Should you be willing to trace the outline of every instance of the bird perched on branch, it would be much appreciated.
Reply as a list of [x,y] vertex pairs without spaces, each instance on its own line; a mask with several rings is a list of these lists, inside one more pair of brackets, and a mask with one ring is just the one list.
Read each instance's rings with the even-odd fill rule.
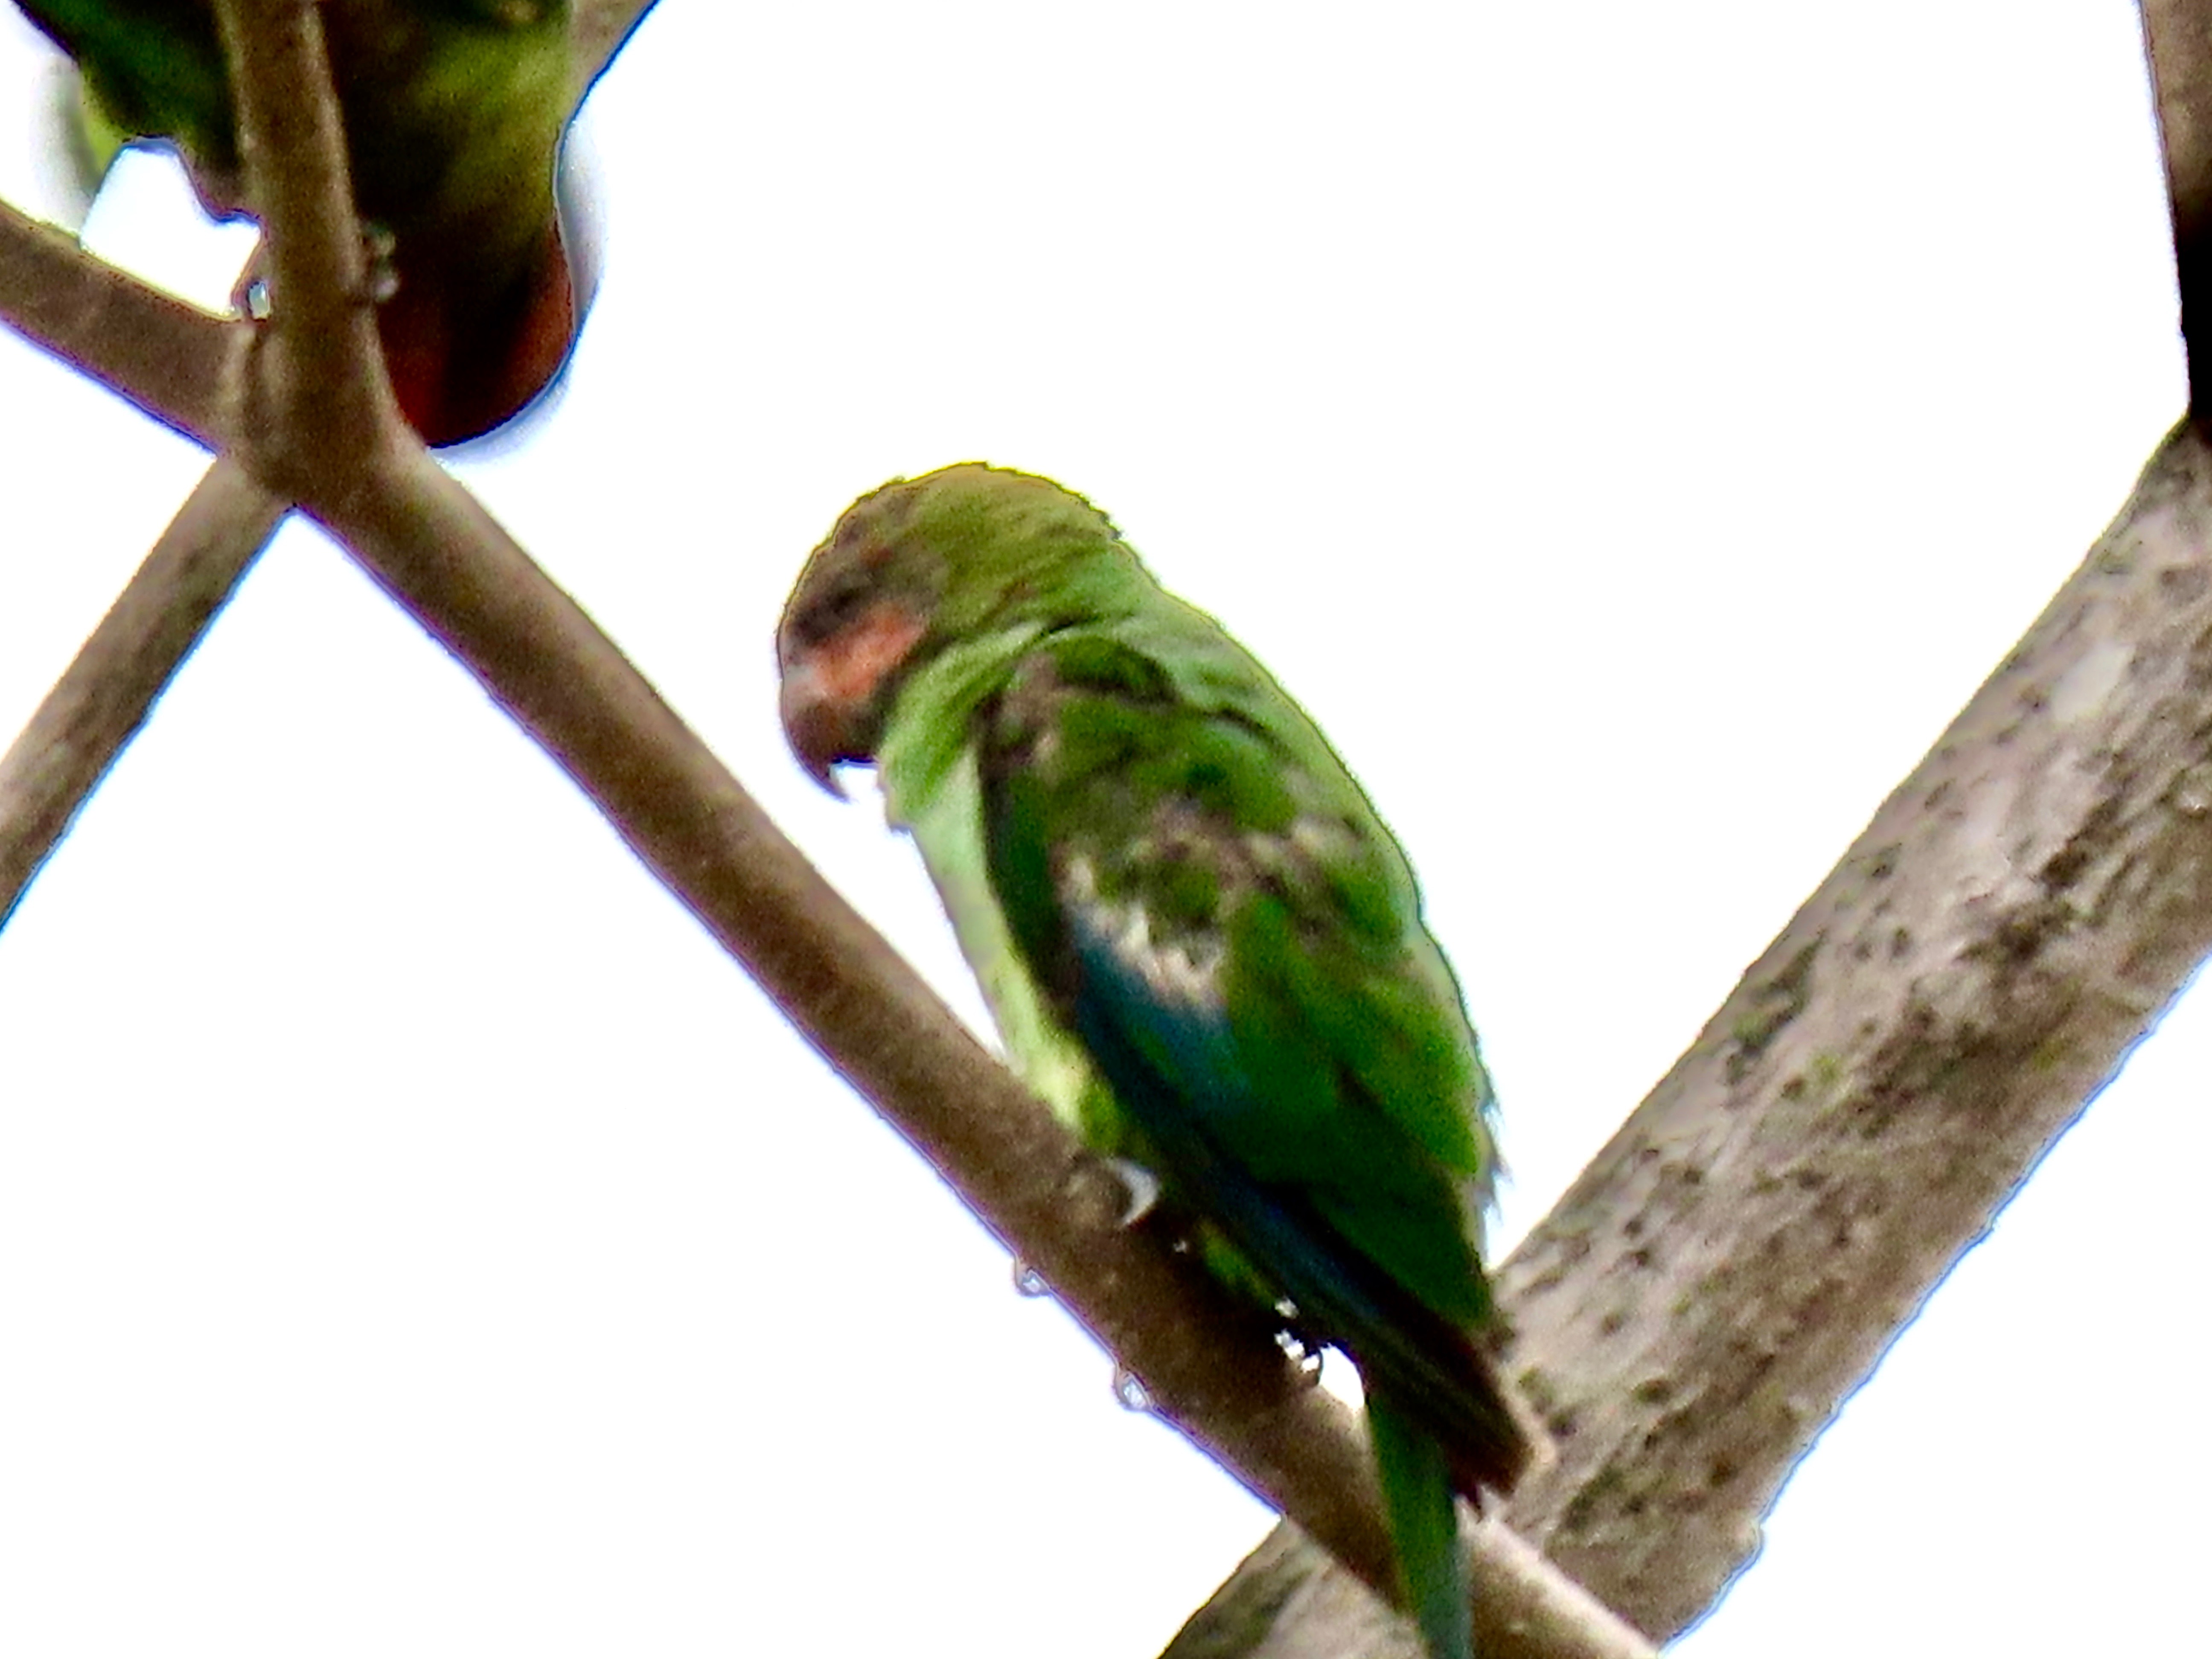
[[1467,1659],[1470,1599],[1453,1494],[1509,1490],[1530,1457],[1486,1345],[1494,1316],[1478,1252],[1494,1170],[1490,1088],[1454,976],[1422,921],[1417,889],[1403,854],[1338,757],[1296,703],[1212,618],[1164,592],[1103,513],[1048,479],[969,463],[885,486],[853,504],[805,567],[779,627],[781,716],[794,753],[826,787],[841,762],[876,765],[891,820],[914,834],[1021,1075],[1099,1151],[1156,1174],[1207,1265],[1279,1314],[1299,1339],[1340,1344],[1361,1369],[1376,1457],[1407,1598],[1435,1659]]
[[[568,0],[322,0],[319,9],[346,133],[353,193],[376,258],[377,324],[400,409],[428,443],[447,444],[479,435],[514,415],[551,381],[565,360],[580,321],[580,305],[556,210],[556,154],[575,107]],[[210,0],[17,0],[21,10],[75,60],[82,84],[82,143],[96,179],[125,144],[148,140],[174,144],[207,210],[219,217],[253,214],[242,182],[229,81]]]

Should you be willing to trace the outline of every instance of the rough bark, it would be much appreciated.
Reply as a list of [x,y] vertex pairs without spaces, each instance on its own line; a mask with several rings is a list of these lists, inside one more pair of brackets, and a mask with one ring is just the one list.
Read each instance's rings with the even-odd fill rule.
[[[1516,1338],[1511,1369],[1548,1423],[1559,1455],[1514,1495],[1506,1518],[1601,1599],[1656,1640],[1671,1638],[1705,1609],[1756,1548],[1759,1522],[1797,1458],[2212,948],[2212,450],[2187,424],[2162,445],[2114,526],[1668,1073],[1498,1275]],[[1370,1653],[1368,1597],[1310,1545],[1286,1535],[1269,1540],[1178,1638],[1173,1656]]]

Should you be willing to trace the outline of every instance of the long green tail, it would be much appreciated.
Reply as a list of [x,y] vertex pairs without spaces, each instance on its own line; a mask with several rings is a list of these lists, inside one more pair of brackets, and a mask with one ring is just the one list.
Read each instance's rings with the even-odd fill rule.
[[1412,1417],[1396,1409],[1386,1396],[1369,1393],[1366,1410],[1379,1480],[1407,1601],[1432,1659],[1474,1659],[1471,1620],[1472,1589],[1461,1543],[1450,1468],[1441,1443]]

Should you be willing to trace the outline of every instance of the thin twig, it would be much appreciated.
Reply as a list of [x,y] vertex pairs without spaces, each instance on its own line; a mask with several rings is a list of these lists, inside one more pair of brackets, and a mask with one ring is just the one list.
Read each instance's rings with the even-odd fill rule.
[[251,326],[215,317],[162,294],[82,250],[70,236],[0,202],[0,319],[38,344],[118,392],[151,417],[210,449],[217,447],[226,423],[222,403],[228,366]]
[[211,466],[0,763],[0,927],[4,927],[22,894],[81,808],[230,596],[287,510],[234,464],[220,459]]

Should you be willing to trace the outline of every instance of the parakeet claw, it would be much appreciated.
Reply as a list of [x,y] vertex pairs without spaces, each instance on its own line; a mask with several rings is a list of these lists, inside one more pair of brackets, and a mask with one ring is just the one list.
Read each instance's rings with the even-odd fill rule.
[[1125,1367],[1116,1364],[1113,1370],[1112,1385],[1116,1400],[1126,1409],[1134,1413],[1149,1413],[1154,1407],[1154,1398],[1142,1380]]
[[1027,1297],[1040,1297],[1051,1294],[1049,1284],[1037,1270],[1022,1259],[1015,1257],[1011,1264],[1014,1287],[1018,1294]]
[[362,237],[367,295],[371,304],[382,305],[395,298],[400,289],[400,275],[397,261],[398,242],[396,235],[386,225],[373,222],[362,224]]
[[1310,1386],[1318,1382],[1322,1372],[1325,1350],[1322,1344],[1291,1326],[1287,1326],[1277,1331],[1275,1337],[1277,1344],[1295,1365],[1302,1379]]
[[1109,1158],[1106,1162],[1125,1187],[1128,1202],[1117,1224],[1125,1229],[1136,1225],[1158,1205],[1162,1185],[1158,1176],[1140,1164],[1123,1158]]

